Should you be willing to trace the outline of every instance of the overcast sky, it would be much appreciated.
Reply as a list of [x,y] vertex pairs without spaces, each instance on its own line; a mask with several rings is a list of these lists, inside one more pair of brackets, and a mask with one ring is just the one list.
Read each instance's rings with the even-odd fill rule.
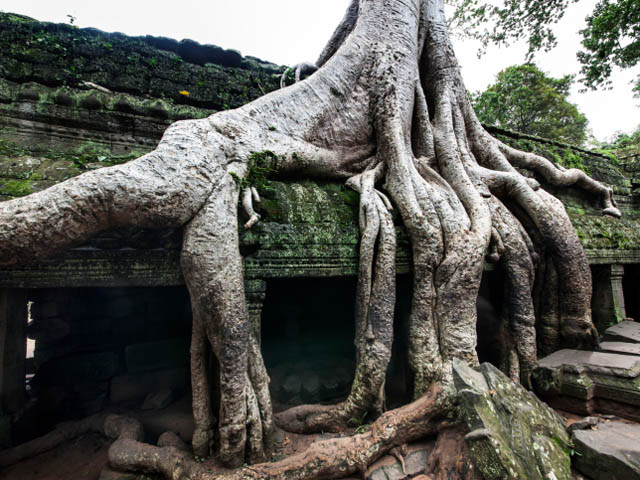
[[[108,0],[104,1],[70,0],[0,0],[0,10],[24,14],[43,21],[68,22],[68,14],[76,17],[76,24],[82,27],[94,27],[107,31],[118,31],[131,35],[151,35],[171,37],[177,39],[190,38],[202,43],[208,43],[238,50],[245,55],[252,55],[278,64],[291,65],[303,61],[314,61],[343,15],[350,0],[210,0],[206,1],[184,0],[170,2],[139,0]],[[633,99],[630,83],[639,72],[635,69],[617,73],[612,77],[614,90],[578,93],[579,85],[575,85],[570,98],[588,118],[594,134],[600,140],[607,138],[617,131],[632,131],[640,122],[640,99]],[[492,82],[499,71],[510,65],[522,63],[526,49],[525,44],[514,45],[507,49],[492,48],[479,60],[476,55],[478,45],[470,41],[454,40],[467,88],[472,91],[483,89]],[[593,8],[597,0],[582,0],[571,6],[562,22],[556,30],[560,45],[554,51],[536,56],[536,62],[541,69],[555,76],[579,73],[579,66],[575,54],[580,45],[578,30],[583,27],[585,17]]]

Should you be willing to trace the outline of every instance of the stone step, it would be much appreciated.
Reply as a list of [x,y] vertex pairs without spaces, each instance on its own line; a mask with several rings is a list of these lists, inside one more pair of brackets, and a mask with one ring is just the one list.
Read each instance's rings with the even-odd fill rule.
[[590,428],[582,430],[574,430],[572,436],[574,448],[578,455],[574,455],[574,466],[582,473],[595,480],[626,479],[640,479],[640,425],[625,423],[617,421],[603,421]]
[[623,342],[640,343],[640,322],[630,321],[632,320],[626,320],[615,325],[605,330],[604,341],[612,341]]
[[630,356],[610,353],[578,350],[564,349],[556,352],[538,361],[537,365],[542,368],[555,369],[561,369],[566,372],[574,373],[578,374],[583,372],[611,376],[629,378],[637,378],[640,374],[640,359]]
[[640,421],[640,357],[634,355],[573,350],[560,350],[538,362],[532,373],[532,381],[534,389],[539,396],[556,408],[584,415],[596,413],[607,413],[634,420]]
[[640,344],[636,343],[618,342],[612,342],[608,341],[606,342],[602,342],[599,347],[601,351],[611,353],[640,356]]

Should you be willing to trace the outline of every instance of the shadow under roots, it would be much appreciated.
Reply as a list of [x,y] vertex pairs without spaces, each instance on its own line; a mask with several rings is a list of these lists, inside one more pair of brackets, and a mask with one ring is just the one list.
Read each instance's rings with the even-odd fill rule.
[[[356,354],[354,339],[355,298],[357,283],[356,277],[274,279],[267,282],[267,292],[261,319],[261,347],[264,360],[271,380],[270,389],[276,412],[302,404],[334,404],[346,399],[354,377]],[[411,377],[407,362],[408,329],[407,320],[410,312],[412,284],[410,275],[399,275],[397,281],[397,297],[394,322],[395,328],[392,357],[387,373],[386,395],[388,408],[395,408],[409,402],[411,398]]]

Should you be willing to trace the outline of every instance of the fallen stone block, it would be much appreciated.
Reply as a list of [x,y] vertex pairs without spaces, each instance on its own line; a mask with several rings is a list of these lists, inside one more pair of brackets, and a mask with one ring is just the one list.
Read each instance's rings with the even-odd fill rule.
[[626,320],[606,329],[604,336],[604,341],[612,341],[623,342],[640,343],[640,322]]
[[577,470],[594,480],[640,480],[640,425],[624,423],[617,421],[601,421],[595,425],[583,430],[578,429],[573,431],[572,436],[574,448],[577,453],[574,457],[574,464]]
[[584,415],[590,415],[597,412],[613,414],[640,421],[640,357],[601,352],[592,352],[573,350],[560,350],[538,362],[532,373],[532,385],[539,396],[556,408]]
[[569,448],[569,438],[562,420],[556,413],[533,394],[511,380],[490,364],[486,363],[475,369],[456,359],[453,366],[454,383],[460,399],[461,411],[470,432],[465,437],[472,460],[486,480],[514,480],[518,479],[537,480],[555,479],[566,480],[571,479]]

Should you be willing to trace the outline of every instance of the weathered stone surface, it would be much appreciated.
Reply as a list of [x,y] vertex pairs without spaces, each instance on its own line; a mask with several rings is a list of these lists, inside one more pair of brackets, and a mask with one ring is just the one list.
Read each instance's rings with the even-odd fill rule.
[[611,341],[607,341],[600,344],[600,351],[620,354],[635,355],[640,357],[640,344],[636,343],[618,342]]
[[640,360],[633,357],[606,353],[564,349],[556,352],[538,361],[538,367],[554,369],[562,368],[565,372],[578,373],[587,372],[591,373],[621,377],[634,378],[640,374]]
[[475,465],[486,479],[517,479],[540,480],[554,478],[559,480],[571,478],[569,450],[569,439],[562,421],[555,412],[520,385],[515,383],[487,362],[475,370],[456,360],[454,364],[454,380],[461,402],[462,412],[470,432],[465,438]]
[[180,436],[173,432],[167,431],[160,435],[158,439],[157,446],[161,447],[170,446],[182,451],[188,451],[191,449],[187,444]]
[[[170,98],[177,102],[218,109],[237,107],[278,87],[279,74],[284,68],[250,57],[242,57],[238,52],[211,45],[201,45],[191,40],[178,41],[151,37],[130,37],[116,33],[107,33],[88,28],[78,29],[70,25],[44,23],[25,17],[2,13],[0,17],[0,47],[3,52],[3,61],[0,65],[0,76],[19,82],[31,80],[50,85],[79,85],[79,79],[96,83],[115,92],[129,92],[141,96],[147,94],[156,98]],[[38,91],[30,88],[19,93],[21,99],[38,100]],[[83,102],[87,107],[100,102],[90,102],[97,92],[91,92]],[[37,44],[39,48],[27,48],[28,44]],[[189,95],[182,95],[179,91],[188,91]]]
[[640,322],[631,321],[627,320],[619,323],[618,324],[608,328],[605,332],[604,339],[606,341],[612,341],[625,342],[640,343]]
[[546,401],[555,407],[576,413],[587,415],[597,412],[613,414],[640,421],[640,358],[630,355],[621,355],[609,353],[561,350],[539,361],[532,373],[532,381],[535,391]]
[[575,450],[579,454],[574,457],[575,467],[582,473],[595,480],[635,480],[640,479],[640,425],[609,421],[611,422],[601,422],[592,428],[581,430],[575,430],[572,435]]
[[404,471],[400,462],[395,456],[389,455],[385,455],[371,465],[365,473],[366,480],[403,480],[412,478],[425,472],[429,455],[433,448],[433,442],[422,442],[409,445],[403,459],[404,461]]
[[175,390],[171,389],[164,389],[159,391],[153,392],[147,395],[142,405],[141,410],[153,410],[165,408],[172,403],[176,399]]

